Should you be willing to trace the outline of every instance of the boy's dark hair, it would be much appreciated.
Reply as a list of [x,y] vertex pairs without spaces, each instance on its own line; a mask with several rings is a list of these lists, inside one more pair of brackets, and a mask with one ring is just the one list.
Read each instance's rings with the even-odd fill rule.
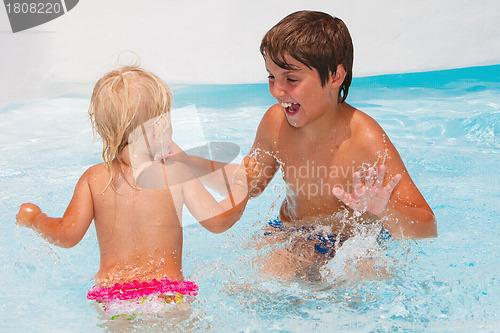
[[267,32],[263,38],[260,47],[260,51],[263,56],[267,56],[281,68],[289,70],[294,68],[285,61],[284,57],[286,53],[311,69],[315,68],[319,73],[322,86],[326,84],[331,74],[336,74],[337,66],[342,65],[346,71],[346,75],[339,92],[340,103],[345,102],[352,79],[353,53],[353,44],[348,29],[342,20],[322,12],[308,11],[298,11],[287,16]]

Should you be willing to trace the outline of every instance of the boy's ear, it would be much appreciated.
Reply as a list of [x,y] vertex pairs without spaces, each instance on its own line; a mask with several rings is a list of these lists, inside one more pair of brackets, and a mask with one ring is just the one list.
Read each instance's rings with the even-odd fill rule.
[[340,87],[341,85],[344,81],[346,74],[346,72],[343,66],[344,65],[339,64],[337,67],[336,73],[331,75],[330,78],[329,82],[330,84],[330,88],[333,89]]

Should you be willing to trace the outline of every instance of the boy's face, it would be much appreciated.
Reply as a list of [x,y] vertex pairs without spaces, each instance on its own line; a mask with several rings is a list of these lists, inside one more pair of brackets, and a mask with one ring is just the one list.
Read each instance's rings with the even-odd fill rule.
[[305,65],[285,53],[285,61],[293,67],[293,70],[284,69],[275,64],[270,58],[266,57],[265,62],[267,70],[269,74],[269,89],[271,94],[282,106],[289,124],[295,127],[302,127],[317,120],[333,105],[337,104],[338,96],[338,91],[330,88],[331,77],[325,86],[321,86],[320,76],[316,69],[310,69]]

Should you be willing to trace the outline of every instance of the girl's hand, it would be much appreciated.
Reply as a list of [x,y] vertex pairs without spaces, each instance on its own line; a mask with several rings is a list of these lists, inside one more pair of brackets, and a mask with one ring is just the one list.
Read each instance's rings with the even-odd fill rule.
[[247,183],[249,192],[256,186],[262,174],[262,170],[260,164],[255,158],[247,156],[243,159],[242,163],[242,167],[243,166],[246,173]]
[[159,153],[155,155],[154,159],[157,161],[167,162],[170,161],[177,161],[182,163],[186,163],[188,158],[188,156],[176,143],[172,141],[169,146],[168,148],[168,152],[166,153]]
[[31,203],[25,203],[20,206],[20,208],[18,214],[16,214],[16,224],[20,225],[21,226],[31,228],[33,227],[33,220],[35,216],[41,213],[41,211],[39,207]]
[[236,170],[233,176],[233,183],[234,185],[238,184],[248,190],[248,194],[256,186],[262,174],[261,165],[252,157],[246,156],[243,160],[240,165]]
[[353,178],[353,193],[349,194],[339,187],[335,187],[332,192],[340,200],[350,208],[357,211],[368,212],[377,216],[381,215],[385,209],[388,203],[394,189],[401,179],[401,174],[398,174],[392,178],[388,185],[384,187],[383,185],[386,171],[386,167],[382,164],[378,170],[378,175],[373,167],[369,169],[367,175],[363,182],[359,172],[354,173]]

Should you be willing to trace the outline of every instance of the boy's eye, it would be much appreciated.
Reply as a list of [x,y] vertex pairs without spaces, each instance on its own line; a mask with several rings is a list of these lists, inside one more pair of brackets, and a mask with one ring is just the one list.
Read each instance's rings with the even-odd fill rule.
[[270,80],[274,80],[274,76],[273,75],[269,75],[268,78]]
[[297,82],[297,80],[295,79],[289,78],[287,79],[288,81],[294,83],[292,82]]

